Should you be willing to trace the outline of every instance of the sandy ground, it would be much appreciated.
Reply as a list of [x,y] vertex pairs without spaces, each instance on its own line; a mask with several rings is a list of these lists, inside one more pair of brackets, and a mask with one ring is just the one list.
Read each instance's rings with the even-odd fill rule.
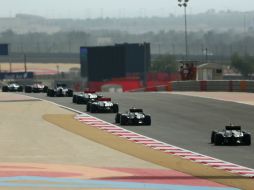
[[[27,101],[23,102],[0,102],[0,113],[1,117],[0,124],[0,162],[30,162],[37,163],[78,164],[101,167],[108,167],[113,165],[115,167],[134,167],[157,168],[160,166],[144,161],[88,140],[60,128],[42,119],[43,114],[74,114],[71,112],[60,108],[50,103],[39,101]],[[6,93],[0,93],[0,100],[4,98],[6,100]],[[19,99],[12,95],[10,98]]]

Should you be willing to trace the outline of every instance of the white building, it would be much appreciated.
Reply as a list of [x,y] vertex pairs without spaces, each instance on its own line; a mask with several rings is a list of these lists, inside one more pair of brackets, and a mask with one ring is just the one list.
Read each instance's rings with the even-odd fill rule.
[[221,65],[220,64],[212,63],[204,63],[206,64],[202,64],[197,67],[197,80],[222,80],[223,78],[223,69]]

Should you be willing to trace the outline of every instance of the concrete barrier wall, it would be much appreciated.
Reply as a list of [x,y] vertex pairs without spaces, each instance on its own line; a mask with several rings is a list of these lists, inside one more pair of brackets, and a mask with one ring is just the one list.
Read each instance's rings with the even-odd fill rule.
[[169,82],[169,83],[166,88],[167,91],[209,91],[234,92],[254,92],[254,81],[252,80],[238,80],[234,81],[222,80],[214,80],[210,81],[175,81]]
[[172,90],[176,90],[176,89],[180,91],[200,91],[200,84],[195,81],[183,81],[185,82],[178,81],[180,82],[176,81],[178,82],[173,82],[172,85]]
[[254,92],[254,80],[233,80],[235,81],[229,80],[211,80],[209,81],[174,81],[170,82],[166,85],[156,86],[150,87],[131,90],[128,92],[142,92],[147,91],[145,92],[164,91],[200,91],[221,92]]

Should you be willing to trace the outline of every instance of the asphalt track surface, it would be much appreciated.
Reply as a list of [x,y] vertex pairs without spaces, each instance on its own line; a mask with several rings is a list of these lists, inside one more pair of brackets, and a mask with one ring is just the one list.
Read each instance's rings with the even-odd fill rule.
[[[243,129],[248,131],[254,134],[254,114],[254,106],[252,106],[236,103],[189,96],[169,94],[165,93],[146,93],[141,92],[137,93],[101,93],[107,97],[111,97],[113,101],[119,103],[120,112],[124,112],[134,105],[137,108],[143,108],[144,112],[151,115],[152,119],[152,126],[121,126],[124,128],[135,132],[161,141],[173,145],[193,151],[247,167],[254,168],[254,149],[253,145],[249,146],[215,146],[210,143],[210,139],[211,131],[215,129],[221,129],[230,122],[241,125]],[[86,105],[78,105],[72,103],[72,98],[68,97],[58,97],[54,98],[48,97],[44,94],[27,94],[27,95],[47,100],[84,112],[86,109]],[[115,114],[108,113],[106,114],[96,113],[98,114],[89,114],[111,123],[114,123]]]

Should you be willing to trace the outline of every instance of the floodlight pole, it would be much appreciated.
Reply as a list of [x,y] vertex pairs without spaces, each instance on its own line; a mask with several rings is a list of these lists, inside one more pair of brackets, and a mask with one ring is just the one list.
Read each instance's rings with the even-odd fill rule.
[[144,88],[148,87],[147,86],[147,51],[146,53],[147,49],[147,44],[145,41],[143,45],[144,57],[144,69],[143,84]]
[[187,25],[187,16],[186,11],[187,3],[185,7],[184,5],[184,9],[185,21],[185,46],[186,60],[188,59],[188,53],[189,55],[188,48],[188,40]]
[[9,71],[11,74],[12,70],[12,62],[10,56],[9,58]]
[[12,61],[10,55],[10,46],[8,43],[8,53],[9,67],[9,72],[12,73]]
[[189,0],[178,0],[178,5],[179,7],[183,7],[184,8],[184,12],[185,26],[185,58],[187,62],[189,54],[188,47],[188,39],[187,24],[187,16],[186,9],[188,5]]
[[25,74],[27,71],[27,57],[25,53],[24,55],[24,66]]

